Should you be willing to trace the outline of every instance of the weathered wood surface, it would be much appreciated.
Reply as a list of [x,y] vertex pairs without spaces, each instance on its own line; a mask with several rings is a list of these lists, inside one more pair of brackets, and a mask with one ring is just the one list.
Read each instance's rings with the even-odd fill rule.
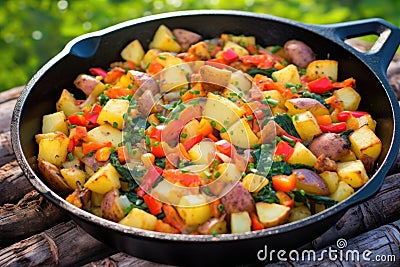
[[[86,233],[73,222],[60,210],[52,204],[38,195],[22,173],[16,161],[11,146],[9,127],[13,107],[22,89],[21,87],[0,93],[0,247],[0,266],[69,266],[73,265],[98,266],[162,266],[118,252],[99,242]],[[376,196],[348,210],[338,223],[317,239],[301,248],[315,250],[317,255],[327,248],[334,248],[337,241],[341,238],[347,239],[347,247],[342,250],[372,251],[371,258],[377,255],[394,255],[396,261],[382,263],[362,261],[350,261],[330,260],[327,256],[320,262],[293,260],[277,263],[269,264],[265,266],[310,266],[314,265],[331,266],[400,266],[400,233],[400,174],[396,174],[387,177],[382,188]],[[388,73],[389,82],[396,92],[400,101],[400,58],[397,54],[389,66]],[[390,172],[399,173],[400,169],[400,154]],[[365,51],[365,47],[361,43],[360,48]]]

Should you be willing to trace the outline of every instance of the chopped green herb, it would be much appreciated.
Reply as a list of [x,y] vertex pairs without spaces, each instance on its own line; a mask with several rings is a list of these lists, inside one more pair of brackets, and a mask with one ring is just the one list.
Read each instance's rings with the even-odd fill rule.
[[72,161],[74,160],[74,157],[71,151],[70,153],[69,151],[68,156],[69,160]]

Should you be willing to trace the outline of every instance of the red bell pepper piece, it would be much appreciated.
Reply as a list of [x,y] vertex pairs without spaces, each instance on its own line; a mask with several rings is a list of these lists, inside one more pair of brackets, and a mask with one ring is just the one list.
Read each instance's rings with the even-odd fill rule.
[[338,122],[340,123],[335,123],[328,125],[320,125],[320,127],[321,131],[325,133],[327,132],[338,133],[342,132],[346,130],[346,123],[344,122]]
[[86,142],[82,144],[82,150],[84,154],[87,154],[93,151],[96,151],[101,148],[106,147],[111,147],[113,143],[109,142],[100,143],[96,142]]
[[102,109],[102,106],[98,105],[99,104],[94,104],[89,111],[84,114],[84,117],[93,124],[97,125],[97,119]]
[[163,221],[169,224],[180,231],[181,232],[182,232],[185,226],[185,223],[176,210],[173,206],[164,203],[162,208],[164,212],[165,216],[163,219]]
[[196,135],[190,138],[184,143],[183,144],[184,147],[186,151],[188,151],[195,145],[203,140],[203,135],[201,134],[197,134],[199,135]]
[[73,125],[82,126],[88,126],[89,122],[85,117],[83,113],[84,112],[76,112],[72,114],[68,117],[68,119],[69,123]]
[[157,141],[161,141],[162,133],[165,127],[165,125],[164,124],[160,124],[158,125],[152,129],[149,135],[149,136],[151,139],[155,139]]
[[267,54],[262,54],[260,55],[255,55],[241,56],[240,59],[244,64],[251,64],[255,65],[259,68],[263,69],[267,69],[273,67],[275,63],[275,62],[271,56]]
[[151,150],[152,154],[156,157],[164,157],[166,156],[165,151],[163,147],[163,146],[168,145],[164,142],[158,142],[158,140],[156,144],[155,142],[151,148]]
[[224,62],[230,63],[238,59],[239,59],[239,58],[238,54],[234,51],[231,49],[229,48],[222,53],[222,58],[226,61]]
[[255,231],[264,229],[264,225],[260,222],[258,217],[256,213],[254,212],[250,212],[251,226],[252,230]]
[[145,192],[146,192],[152,188],[154,184],[161,175],[163,173],[163,169],[160,168],[160,167],[153,165],[155,166],[150,167],[147,172],[143,178],[143,180],[140,186],[140,189]]
[[333,89],[333,85],[331,81],[328,77],[325,76],[313,81],[312,81],[308,83],[308,87],[309,91],[313,93],[322,94],[327,92]]
[[234,156],[232,155],[234,151],[233,149],[234,149],[231,143],[223,139],[216,142],[215,143],[217,150],[221,153],[229,157],[230,157]]
[[276,195],[279,200],[280,204],[289,207],[293,207],[294,203],[294,201],[289,195],[282,191],[278,191],[277,190]]
[[272,183],[275,190],[284,192],[288,192],[295,189],[296,187],[296,176],[295,174],[287,175],[279,174],[281,175],[276,175],[272,177]]
[[284,132],[283,131],[282,136],[284,136],[294,141],[294,143],[298,142],[302,143],[304,141],[301,139],[291,135],[286,132]]
[[143,198],[147,206],[148,207],[151,214],[156,215],[160,214],[162,211],[162,202],[156,199],[150,195],[148,194],[147,194],[143,196]]
[[104,78],[107,76],[107,72],[101,68],[90,68],[89,70],[92,75],[98,76],[102,76]]
[[275,155],[278,156],[282,156],[283,154],[283,160],[286,162],[291,155],[293,154],[294,150],[294,148],[290,146],[287,142],[283,141],[280,141],[277,145],[275,149]]
[[345,122],[348,118],[351,115],[356,118],[359,118],[365,115],[367,115],[370,113],[363,111],[342,111],[338,113],[337,116],[338,121],[343,122]]
[[201,184],[200,177],[198,173],[187,172],[183,172],[185,171],[181,169],[167,169],[163,171],[163,177],[167,180],[171,182],[178,182],[184,186],[189,187],[193,187],[198,186]]

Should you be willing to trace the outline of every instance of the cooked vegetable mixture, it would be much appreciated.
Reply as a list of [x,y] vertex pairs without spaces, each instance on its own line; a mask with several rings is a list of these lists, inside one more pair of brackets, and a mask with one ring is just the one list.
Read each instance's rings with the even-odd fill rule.
[[87,97],[78,99],[65,88],[55,106],[57,112],[43,116],[42,133],[35,135],[39,147],[38,167],[46,181],[71,204],[106,219],[129,226],[158,232],[213,235],[255,231],[303,219],[345,200],[368,181],[375,168],[375,162],[381,152],[382,143],[375,133],[376,123],[368,112],[357,110],[362,97],[356,92],[356,78],[348,77],[338,81],[338,62],[331,59],[317,60],[311,48],[299,40],[289,40],[282,46],[261,47],[252,36],[222,34],[216,38],[206,40],[196,33],[181,29],[171,30],[161,24],[146,52],[138,40],[131,41],[121,52],[122,61],[113,63],[106,69],[95,66],[77,77],[74,83]]

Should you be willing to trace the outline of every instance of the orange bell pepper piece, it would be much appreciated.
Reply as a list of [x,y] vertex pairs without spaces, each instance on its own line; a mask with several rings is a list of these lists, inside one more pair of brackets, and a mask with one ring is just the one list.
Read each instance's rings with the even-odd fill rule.
[[287,192],[288,192],[295,189],[296,187],[296,176],[295,174],[287,175],[279,174],[281,175],[276,175],[272,177],[272,181],[274,189],[278,191]]

